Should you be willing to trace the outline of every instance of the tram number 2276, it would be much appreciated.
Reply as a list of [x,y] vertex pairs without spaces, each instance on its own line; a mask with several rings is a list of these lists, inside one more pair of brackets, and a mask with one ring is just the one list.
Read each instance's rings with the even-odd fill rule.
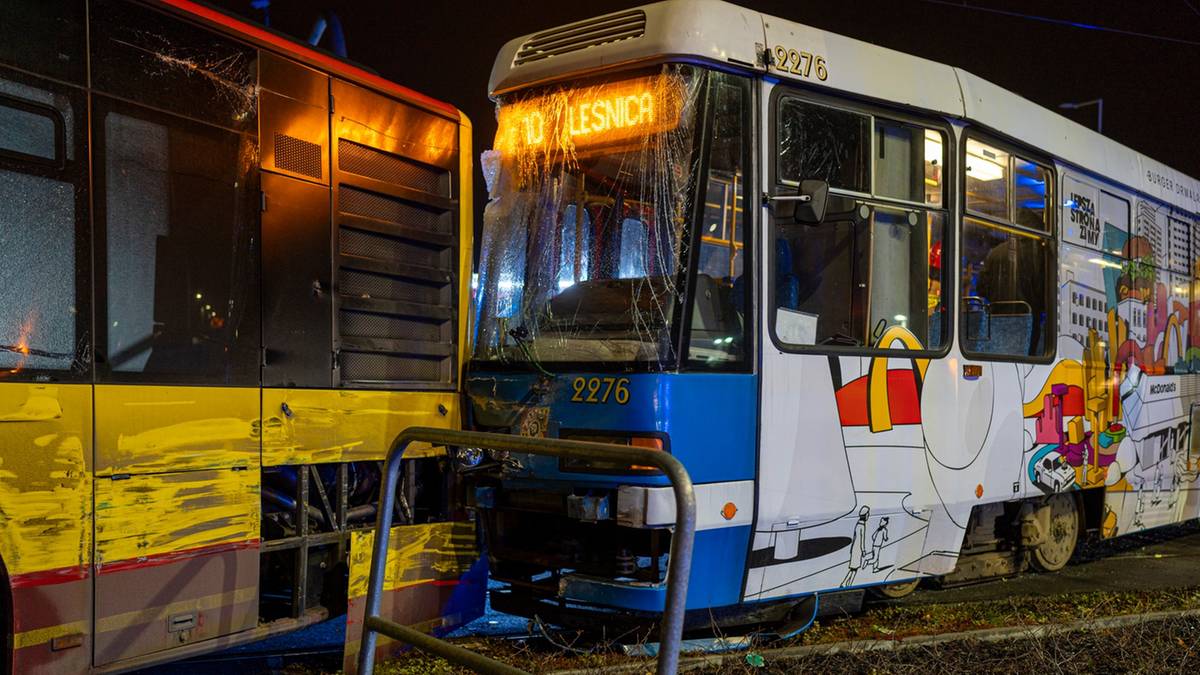
[[612,401],[620,405],[625,405],[630,401],[629,378],[601,377],[575,377],[571,384],[573,393],[570,400],[574,402],[602,404]]
[[811,79],[814,75],[820,82],[828,79],[828,70],[824,56],[788,48],[778,45],[773,48],[774,56],[773,66],[776,70],[789,73]]

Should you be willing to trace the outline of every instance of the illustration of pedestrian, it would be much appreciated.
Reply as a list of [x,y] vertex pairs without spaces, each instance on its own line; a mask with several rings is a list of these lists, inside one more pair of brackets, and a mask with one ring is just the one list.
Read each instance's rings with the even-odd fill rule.
[[888,524],[889,520],[886,516],[881,518],[877,527],[871,537],[872,545],[871,559],[873,572],[879,572],[881,559],[880,553],[882,548],[888,540]]
[[862,565],[867,556],[867,546],[866,525],[871,509],[865,505],[859,511],[858,519],[854,527],[854,532],[851,544],[850,557],[848,565],[848,571],[841,585],[845,587],[852,585],[857,572]]

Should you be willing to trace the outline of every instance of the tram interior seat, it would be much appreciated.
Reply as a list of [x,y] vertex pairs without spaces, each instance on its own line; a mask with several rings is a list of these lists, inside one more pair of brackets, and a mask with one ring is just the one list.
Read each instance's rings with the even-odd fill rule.
[[1033,335],[1034,319],[1032,313],[993,313],[977,309],[964,309],[964,319],[966,323],[963,344],[968,350],[981,353],[1020,355],[1028,354]]

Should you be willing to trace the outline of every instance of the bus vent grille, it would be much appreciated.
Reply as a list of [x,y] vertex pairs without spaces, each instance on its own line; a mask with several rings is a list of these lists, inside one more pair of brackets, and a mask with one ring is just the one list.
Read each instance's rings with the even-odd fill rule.
[[645,34],[646,16],[643,10],[631,10],[570,24],[536,34],[523,43],[517,52],[513,63],[514,67],[537,61],[623,40],[640,38]]
[[275,165],[279,169],[310,177],[318,180],[322,179],[322,147],[318,144],[280,133],[274,133]]
[[339,139],[339,166],[341,170],[382,181],[446,197],[450,197],[450,173],[352,142],[345,139]]

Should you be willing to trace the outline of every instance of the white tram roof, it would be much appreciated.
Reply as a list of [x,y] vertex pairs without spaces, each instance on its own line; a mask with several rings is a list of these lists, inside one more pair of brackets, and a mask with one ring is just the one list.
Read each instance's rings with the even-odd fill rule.
[[560,26],[510,40],[500,51],[488,82],[492,97],[522,87],[564,77],[667,56],[704,59],[764,73],[768,70],[760,53],[779,45],[825,57],[829,78],[823,82],[775,70],[770,73],[782,80],[794,80],[819,89],[830,89],[880,101],[891,102],[977,123],[1077,166],[1189,212],[1200,215],[1200,182],[967,71],[768,15],[719,0],[668,0]]

